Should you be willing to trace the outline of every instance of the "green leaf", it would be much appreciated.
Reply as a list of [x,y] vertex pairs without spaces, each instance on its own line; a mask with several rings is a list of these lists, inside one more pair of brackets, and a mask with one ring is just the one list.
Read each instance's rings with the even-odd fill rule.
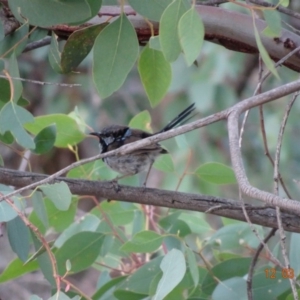
[[166,172],[173,173],[175,169],[174,168],[173,159],[172,161],[172,156],[169,154],[165,154],[160,156],[154,161],[153,167],[163,172]]
[[72,223],[68,228],[64,230],[60,236],[56,239],[54,246],[58,248],[62,247],[62,246],[69,238],[78,233],[86,231],[95,232],[100,224],[100,219],[95,216],[90,214],[82,218],[77,222],[76,223]]
[[[4,200],[0,202],[0,222],[7,222],[15,218],[17,215],[16,211],[5,201]],[[19,199],[22,196],[18,195],[14,197],[11,197],[10,199],[20,210],[22,210],[22,205]],[[6,195],[13,191],[10,187],[0,184],[0,192],[2,195]]]
[[[214,291],[212,295],[212,299],[222,299],[226,300],[237,299],[247,299],[247,291],[246,280],[243,278],[236,276],[234,276],[234,277],[221,282],[221,285],[219,284]],[[268,299],[265,297],[263,297],[263,299]],[[275,298],[271,297],[273,298],[271,299],[277,299]],[[258,299],[260,298],[256,298],[254,299]]]
[[179,22],[178,28],[179,32],[179,40],[184,53],[184,56],[188,66],[190,66],[194,63],[198,56],[200,52],[204,38],[204,26],[200,17],[194,7],[184,13]]
[[24,265],[24,263],[18,258],[16,258],[8,264],[4,271],[3,270],[0,276],[0,283],[4,283],[4,282],[12,280],[21,276],[28,273],[38,270],[39,266],[37,261],[32,261]]
[[[45,252],[43,253],[37,257],[37,259],[40,269],[42,272],[44,276],[52,286],[55,286],[55,280],[53,276],[53,271],[51,262],[49,256],[47,252]],[[31,231],[32,240],[34,245],[35,250],[37,251],[42,247],[42,243],[38,240],[35,234]]]
[[67,184],[65,182],[62,182],[58,183],[50,184],[39,186],[39,189],[53,202],[57,209],[62,210],[68,210],[70,206],[71,202],[72,195]]
[[[25,124],[25,128],[30,132],[35,135],[36,135],[43,129],[53,124],[57,125],[56,126],[57,134],[55,142],[55,147],[61,147],[66,148],[70,145],[74,145],[82,141],[85,136],[79,129],[78,125],[74,119],[66,115],[60,114],[52,114],[44,116],[34,118],[34,122],[30,124]],[[1,131],[1,126],[0,129]]]
[[58,37],[53,31],[52,34],[52,35],[50,47],[48,56],[49,62],[54,71],[55,71],[58,73],[63,73],[63,71],[61,65],[61,54],[59,50],[58,39],[57,41]]
[[34,140],[36,147],[33,152],[36,154],[43,154],[49,151],[53,148],[55,142],[56,136],[56,125],[54,124],[55,125],[51,125],[41,130],[35,138]]
[[173,0],[128,0],[129,4],[136,12],[145,17],[151,20],[159,22],[163,12],[166,8],[172,1]]
[[187,258],[188,264],[189,269],[194,283],[194,287],[196,288],[198,286],[199,282],[199,273],[197,261],[194,252],[189,248],[187,248],[186,251]]
[[149,40],[149,46],[150,48],[155,50],[162,51],[160,43],[159,36],[152,36]]
[[164,237],[160,235],[153,231],[141,231],[134,236],[132,240],[125,243],[121,248],[121,250],[127,252],[148,253],[152,252],[158,249],[161,245],[163,238]]
[[282,26],[281,25],[281,18],[280,13],[276,10],[263,9],[264,18],[268,24],[267,28],[264,29],[263,33],[271,37],[280,37],[281,35]]
[[101,299],[101,295],[102,296],[108,292],[109,290],[113,290],[115,286],[119,284],[121,282],[125,280],[128,276],[121,276],[113,279],[101,286],[95,293],[92,298],[92,299],[96,300],[97,299]]
[[55,254],[57,262],[58,270],[60,275],[64,275],[66,271],[65,266],[66,261],[70,260],[72,267],[72,272],[76,273],[85,269],[92,265],[98,256],[105,236],[101,233],[93,232],[81,232],[76,234],[66,241],[61,248],[59,248]]
[[[137,270],[131,275],[119,286],[118,290],[122,291],[127,290],[125,291],[130,291],[136,293],[149,295],[150,290],[150,286],[149,283],[157,276],[161,275],[160,265],[163,258],[162,255],[151,260],[150,262],[146,263]],[[152,297],[151,299],[156,299]]]
[[29,24],[27,23],[25,24],[24,24],[16,30],[11,34],[7,35],[0,44],[0,57],[1,57],[6,53],[5,57],[9,57],[14,53],[17,57],[21,54],[27,43],[28,38],[27,36],[29,28]]
[[122,86],[129,72],[132,68],[138,56],[138,42],[135,30],[124,13],[119,18],[104,28],[98,36],[95,42],[93,54],[94,59],[93,68],[93,78],[97,91],[102,98],[106,98]]
[[[204,278],[202,286],[203,292],[207,294],[207,295],[211,295],[218,283],[214,278],[218,278],[219,281],[223,281],[232,277],[244,276],[244,275],[248,273],[249,267],[249,265],[251,261],[251,257],[246,257],[248,258],[235,258],[215,265],[211,270],[211,272],[207,273],[206,277]],[[211,275],[213,273],[214,277]]]
[[63,49],[61,56],[61,65],[63,73],[68,73],[76,69],[76,68],[90,52],[94,44],[95,39],[101,31],[108,23],[103,23],[101,24],[87,27],[76,31],[71,34],[68,39]]
[[149,132],[151,132],[151,117],[148,111],[146,110],[144,110],[133,117],[130,122],[128,126],[132,128],[134,128],[142,130]]
[[185,274],[186,270],[186,265],[183,253],[177,249],[173,249],[166,254],[162,261],[160,266],[162,271],[163,271],[163,275],[159,282],[156,292],[153,298],[156,299],[162,299],[170,293],[180,282],[183,278]]
[[101,210],[110,217],[111,222],[116,226],[120,226],[124,225],[129,224],[132,222],[134,215],[134,210],[135,208],[130,207],[125,209],[120,202],[115,202],[111,203],[107,202],[102,202],[101,205]]
[[28,227],[24,224],[23,220],[18,216],[17,217],[10,221],[6,223],[8,237],[12,250],[17,254],[20,259],[24,262],[27,260],[29,251],[29,231]]
[[162,52],[152,49],[147,45],[143,50],[140,57],[138,67],[139,72],[144,88],[149,99],[152,107],[156,106],[162,99],[166,94],[171,83],[172,73],[170,63],[166,61]]
[[260,36],[256,27],[255,23],[254,22],[254,29],[255,37],[259,52],[262,58],[262,59],[266,66],[273,75],[278,79],[279,79],[279,76],[277,71],[273,64],[273,63],[268,53],[262,43],[261,40]]
[[73,223],[77,208],[77,198],[73,199],[70,207],[67,211],[63,211],[56,208],[56,207],[50,199],[44,199],[48,217],[50,227],[52,227],[58,232],[60,232],[64,230]]
[[280,0],[279,3],[281,5],[285,7],[288,7],[290,2],[290,0]]
[[8,144],[12,144],[14,142],[14,138],[12,134],[10,132],[6,132],[2,135],[1,133],[0,135],[0,139],[3,143]]
[[183,14],[188,10],[189,6],[185,0],[175,0],[166,8],[161,18],[160,25],[160,29],[159,34],[161,47],[163,51],[165,57],[167,61],[172,62],[176,60],[181,52],[181,46],[179,40],[178,33],[178,29],[177,29],[179,21]]
[[232,169],[229,167],[225,165],[219,163],[215,163],[213,162],[211,163],[207,163],[200,166],[195,172],[196,175],[200,178],[210,183],[222,185],[220,184],[232,184],[236,183],[236,178],[234,173]]
[[32,25],[43,27],[48,27],[60,24],[72,23],[84,21],[90,17],[92,17],[91,10],[87,2],[83,0],[66,0],[62,1],[46,0],[10,0],[9,5],[15,17],[23,24],[25,18]]
[[43,200],[43,196],[41,192],[37,191],[35,191],[31,197],[31,199],[33,206],[35,212],[39,218],[43,223],[43,224],[47,229],[49,226],[48,216],[47,213],[45,203]]
[[25,148],[34,149],[35,147],[33,140],[27,132],[23,129],[23,124],[33,122],[34,120],[33,116],[29,112],[23,108],[17,105],[12,102],[9,102],[5,104],[0,113],[0,133],[4,133],[9,130],[13,135],[18,143]]

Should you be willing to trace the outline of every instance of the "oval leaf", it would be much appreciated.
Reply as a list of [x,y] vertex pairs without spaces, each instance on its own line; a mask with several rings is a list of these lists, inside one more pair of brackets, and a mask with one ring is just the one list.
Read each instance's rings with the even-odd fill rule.
[[148,111],[146,110],[139,113],[132,118],[128,126],[134,128],[142,130],[149,132],[152,132],[151,127],[151,117]]
[[62,210],[66,210],[70,207],[72,194],[71,193],[68,186],[65,182],[62,182],[58,183],[50,184],[39,186],[39,187],[46,196],[53,202],[57,209]]
[[166,8],[172,1],[173,0],[142,0],[144,1],[138,0],[130,0],[128,1],[131,7],[137,12],[143,16],[151,20],[159,22],[163,12]]
[[143,231],[136,234],[131,241],[125,243],[121,248],[122,251],[131,252],[143,253],[147,253],[152,252],[158,249],[161,245],[163,238],[163,237],[155,232],[151,231]]
[[184,56],[188,66],[191,66],[197,58],[200,52],[201,47],[204,39],[204,26],[201,20],[199,15],[195,9],[196,8],[192,8],[186,12],[181,18],[179,22],[179,28],[178,26],[179,33],[179,37],[180,43],[184,53]]
[[8,235],[9,240],[12,250],[17,254],[20,259],[24,262],[27,260],[29,251],[29,245],[30,247],[29,240],[29,231],[28,227],[24,224],[23,220],[18,216],[17,217],[10,221],[6,224]]
[[138,56],[138,42],[135,30],[124,13],[121,16],[115,21],[104,28],[98,36],[95,42],[93,54],[93,79],[97,90],[100,96],[104,98],[110,96],[112,93],[120,88],[124,82],[129,72],[132,68]]
[[184,0],[175,0],[167,7],[163,14],[161,18],[159,35],[161,47],[167,61],[171,62],[175,61],[178,57],[181,51],[181,46],[179,42],[178,31],[177,29],[178,23],[181,17],[188,9],[188,3]]
[[139,72],[144,88],[149,99],[152,107],[158,104],[166,94],[171,82],[172,77],[172,73],[170,63],[166,61],[166,60],[162,52],[152,49],[147,45],[143,50],[140,57],[138,67]]
[[101,31],[108,23],[103,23],[101,24],[87,27],[76,31],[71,34],[66,43],[62,52],[61,57],[61,65],[63,73],[68,73],[74,70],[83,60],[89,53],[93,46],[96,38]]
[[2,109],[0,113],[0,133],[4,133],[10,131],[15,138],[18,143],[25,148],[34,149],[35,145],[31,136],[23,129],[23,124],[35,121],[34,120],[33,116],[25,109],[17,105],[10,101],[10,102],[6,103]]
[[56,126],[57,134],[55,142],[55,147],[61,147],[66,148],[70,145],[76,144],[83,140],[85,136],[79,129],[78,125],[74,119],[66,115],[60,114],[51,114],[53,115],[48,115],[34,118],[34,122],[29,124],[29,123],[25,124],[25,128],[30,132],[35,135],[36,135],[43,129],[53,124],[57,125]]
[[105,236],[101,233],[93,232],[81,232],[76,234],[66,241],[61,248],[59,248],[55,254],[57,262],[58,270],[60,275],[64,275],[66,271],[65,265],[67,260],[69,260],[72,267],[71,272],[78,272],[90,267],[99,255],[102,244]]
[[90,7],[85,0],[66,0],[62,1],[34,0],[10,0],[9,5],[14,15],[18,20],[19,22],[23,23],[26,18],[30,24],[42,27],[47,27],[59,24],[66,23],[71,23],[83,21],[92,16]]
[[152,299],[160,300],[164,299],[164,297],[170,293],[180,282],[183,278],[185,274],[186,270],[186,265],[183,253],[177,249],[173,249],[166,254],[161,263],[160,267],[163,272],[163,275],[159,282],[156,292]]
[[49,151],[53,148],[55,142],[56,136],[56,125],[54,124],[55,125],[51,125],[41,130],[35,138],[34,140],[36,147],[34,151],[32,151],[36,154],[41,154],[45,153]]
[[202,179],[210,183],[219,184],[232,184],[236,183],[236,178],[234,173],[233,170],[225,165],[218,163],[213,163],[208,163],[204,164],[198,168],[194,173]]

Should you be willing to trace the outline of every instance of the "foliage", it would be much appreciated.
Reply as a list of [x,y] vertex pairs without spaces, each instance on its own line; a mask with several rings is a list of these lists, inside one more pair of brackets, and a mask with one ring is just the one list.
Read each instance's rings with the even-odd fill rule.
[[[215,45],[203,43],[205,30],[194,1],[182,0],[128,0],[131,7],[150,22],[159,22],[159,36],[154,36],[142,47],[130,18],[124,10],[112,21],[108,17],[100,24],[80,27],[98,14],[102,0],[49,1],[9,0],[9,7],[14,17],[22,24],[16,31],[5,36],[0,21],[0,70],[4,78],[0,78],[0,138],[3,149],[13,150],[26,161],[30,152],[27,169],[47,173],[65,166],[64,155],[56,160],[56,153],[68,153],[66,162],[96,153],[93,143],[84,141],[91,127],[103,127],[108,119],[113,123],[121,123],[152,132],[150,114],[145,108],[160,106],[168,102],[168,109],[152,112],[156,123],[166,122],[179,112],[187,103],[195,101],[200,112],[207,115],[229,107],[240,97],[249,95],[255,87],[251,79],[242,96],[227,82],[237,80],[245,59],[245,55],[232,53]],[[8,241],[16,257],[9,262],[0,276],[0,283],[5,283],[38,270],[42,272],[54,292],[50,299],[71,299],[88,298],[81,289],[69,282],[69,276],[91,269],[97,270],[99,275],[97,286],[88,293],[93,300],[108,299],[246,299],[246,275],[259,241],[248,224],[224,218],[212,218],[198,212],[161,208],[122,202],[93,199],[94,208],[86,212],[80,207],[91,198],[72,195],[67,184],[49,182],[31,190],[28,194],[18,194],[0,203],[0,222],[6,222]],[[166,147],[171,154],[160,157],[154,164],[159,187],[226,197],[239,197],[235,177],[229,161],[227,140],[224,125],[216,124],[199,132],[194,132],[167,142]],[[253,278],[253,299],[284,299],[291,291],[289,282],[278,267],[275,273],[276,281],[271,279],[268,272],[274,266],[267,252],[261,254]],[[246,164],[255,184],[270,186],[271,168],[261,156],[253,158],[263,147],[256,137],[256,125],[246,132],[245,144]],[[112,179],[116,175],[99,160],[72,169],[66,174],[67,178],[98,180]],[[286,82],[291,81],[296,75],[287,69],[280,72],[276,70],[262,42],[255,22],[253,10],[248,9],[254,20],[253,27],[258,48],[263,61],[272,73]],[[40,75],[43,81],[64,81],[83,84],[80,88],[44,87],[37,91],[17,79],[24,73],[28,77]],[[276,10],[262,10],[267,26],[263,34],[277,38],[282,29],[280,15]],[[289,259],[297,277],[300,273],[298,249],[299,235],[293,232],[287,237],[290,244]],[[279,123],[272,118],[282,109],[281,104],[271,104],[266,113],[266,127],[272,129],[269,137],[271,150],[275,147],[274,123]],[[46,37],[51,30],[51,42],[47,49],[38,49],[29,54],[23,53],[25,47]],[[298,158],[297,142],[290,133],[286,138],[296,146],[283,149],[283,163],[290,156]],[[79,26],[64,42],[56,26]],[[10,186],[0,185],[1,196],[13,192]],[[15,167],[4,154],[2,160],[5,167]],[[278,243],[270,246],[273,254],[279,258]],[[256,231],[262,236],[268,231],[260,226],[255,226]],[[123,183],[138,184],[136,178],[125,178]],[[250,115],[250,124],[258,124],[256,116]],[[271,87],[277,84],[274,78],[266,86]],[[297,113],[291,116],[291,122],[297,122]],[[57,291],[58,281],[65,288]],[[36,294],[29,299],[40,299]],[[35,70],[34,64],[40,67],[39,71]]]

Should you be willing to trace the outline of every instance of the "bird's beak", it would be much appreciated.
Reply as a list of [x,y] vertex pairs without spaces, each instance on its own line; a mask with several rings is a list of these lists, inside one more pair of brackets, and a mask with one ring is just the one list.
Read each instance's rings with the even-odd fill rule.
[[92,132],[87,135],[92,135],[98,137],[99,139],[100,133],[94,132]]

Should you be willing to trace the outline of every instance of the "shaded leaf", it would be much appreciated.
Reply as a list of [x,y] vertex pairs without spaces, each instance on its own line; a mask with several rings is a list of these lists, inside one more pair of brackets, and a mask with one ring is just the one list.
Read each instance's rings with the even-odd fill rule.
[[164,237],[160,235],[153,231],[142,231],[134,235],[134,236],[131,241],[126,242],[121,248],[122,251],[131,252],[143,253],[147,253],[152,252],[158,249],[161,245],[163,238]]
[[98,36],[95,42],[93,54],[94,59],[93,70],[93,78],[97,91],[102,98],[108,97],[122,86],[129,72],[132,68],[138,56],[138,42],[135,30],[125,14],[121,14],[119,18],[104,28]]
[[147,45],[143,50],[140,57],[138,67],[143,86],[150,101],[152,107],[156,106],[162,99],[166,94],[171,83],[172,76],[172,72],[171,67],[169,62],[167,62],[162,52],[152,49]]
[[186,12],[181,18],[178,25],[179,35],[179,40],[184,53],[184,56],[188,66],[191,66],[197,58],[200,52],[204,38],[204,26],[200,17],[195,8],[192,8]]
[[236,183],[236,178],[232,168],[231,168],[223,164],[211,162],[213,163],[207,163],[200,166],[195,172],[196,175],[200,178],[208,182],[216,184],[232,184]]
[[0,283],[4,283],[4,282],[12,280],[21,276],[28,273],[38,270],[39,266],[37,261],[32,261],[24,265],[24,263],[18,258],[10,262],[2,272],[0,276]]
[[17,254],[20,259],[24,262],[27,260],[29,252],[29,231],[28,227],[24,224],[23,220],[18,216],[17,217],[10,221],[6,223],[8,237],[12,250]]
[[18,143],[25,148],[34,149],[35,145],[31,136],[23,129],[23,124],[33,122],[34,120],[33,116],[29,112],[23,108],[17,105],[12,102],[7,102],[3,107],[0,113],[0,133],[4,133],[9,130],[15,138]]
[[52,34],[52,35],[50,47],[48,56],[49,62],[54,71],[55,71],[58,73],[63,73],[63,71],[61,65],[61,54],[59,50],[58,39],[57,41],[58,37],[53,31]]
[[[93,232],[81,232],[74,235],[64,243],[62,247],[58,249],[55,254],[57,261],[58,269],[60,276],[66,273],[65,264],[68,259],[72,266],[72,272],[78,272],[83,270],[91,266],[98,256],[105,236],[101,233]],[[72,251],[69,250],[72,249]]]
[[152,299],[160,300],[164,299],[164,297],[168,295],[180,282],[183,278],[185,274],[186,270],[186,265],[183,253],[177,249],[173,249],[166,254],[162,261],[160,266],[162,271],[163,271],[163,275],[159,282],[156,292]]
[[49,151],[53,148],[55,142],[56,136],[56,124],[46,127],[40,131],[34,139],[34,140],[36,147],[33,152],[36,154],[43,154]]
[[151,117],[148,111],[146,110],[144,110],[136,115],[130,120],[129,127],[138,129],[143,130],[148,132],[152,132],[151,127]]
[[175,0],[166,8],[161,18],[160,25],[160,30],[159,35],[161,47],[165,57],[167,61],[172,62],[176,60],[181,52],[181,46],[179,41],[178,32],[178,23],[183,14],[188,10],[190,5],[187,1],[183,0]]
[[261,40],[260,36],[254,22],[254,29],[255,37],[259,52],[262,58],[262,59],[266,66],[275,77],[279,79],[279,76],[277,71],[268,53],[262,43]]
[[68,186],[65,182],[60,182],[58,183],[50,184],[39,186],[39,190],[40,188],[44,194],[50,199],[59,210],[66,210],[70,207],[72,195]]
[[55,143],[54,145],[57,147],[61,147],[66,148],[70,145],[76,144],[83,140],[85,136],[79,129],[78,125],[74,119],[66,115],[60,114],[52,114],[39,117],[35,117],[33,123],[25,124],[25,128],[30,132],[35,135],[36,135],[43,129],[55,123],[57,133]]
[[18,20],[19,22],[23,23],[26,18],[30,24],[42,27],[47,27],[59,24],[73,23],[83,21],[92,16],[90,7],[86,1],[82,0],[66,0],[62,1],[44,0],[10,0],[9,5],[14,15]]
[[71,34],[68,39],[65,45],[61,54],[61,65],[63,73],[68,73],[76,69],[76,68],[90,52],[94,44],[95,39],[101,31],[108,23],[103,23],[101,24],[87,27],[76,31]]
[[21,54],[27,43],[27,39],[29,39],[25,36],[28,34],[29,26],[29,24],[27,23],[25,24],[24,24],[16,30],[13,33],[6,36],[5,37],[0,44],[0,56],[2,56],[6,53],[5,57],[10,57],[13,53],[17,56]]
[[166,8],[172,1],[173,0],[142,0],[144,1],[138,0],[130,0],[128,1],[131,7],[137,12],[143,16],[151,20],[156,21],[160,21],[161,16],[163,12]]

